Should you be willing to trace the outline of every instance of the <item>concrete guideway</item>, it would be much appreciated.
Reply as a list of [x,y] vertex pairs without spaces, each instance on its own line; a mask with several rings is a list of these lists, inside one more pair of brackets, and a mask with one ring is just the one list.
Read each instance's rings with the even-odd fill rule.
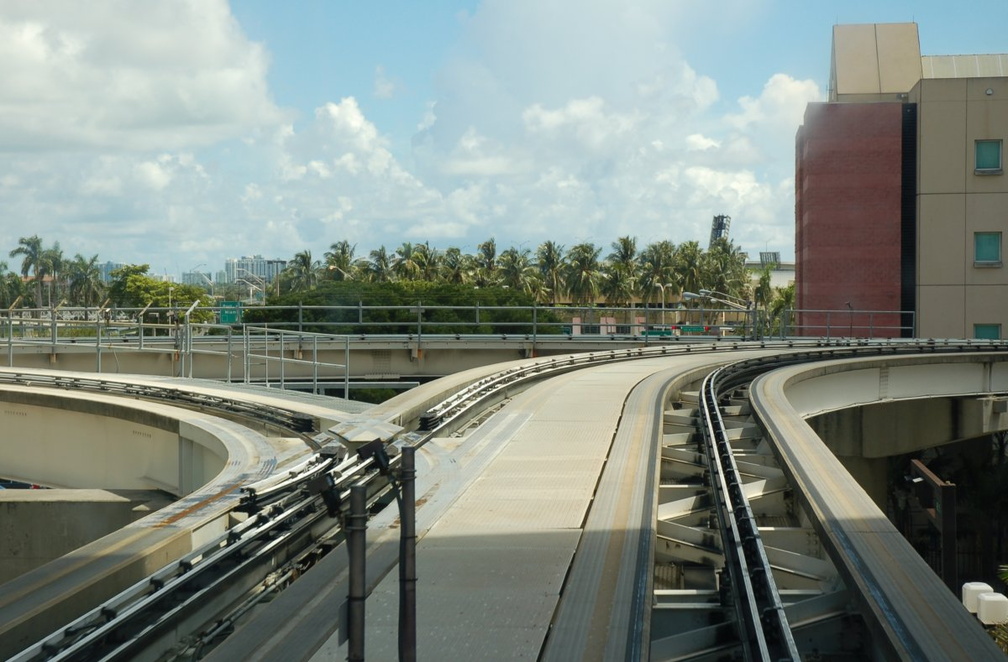
[[[418,570],[423,588],[418,594],[419,659],[530,657],[549,659],[622,659],[630,646],[640,650],[648,634],[639,629],[650,608],[650,595],[639,579],[652,573],[646,552],[653,539],[653,492],[641,476],[656,474],[661,402],[671,380],[684,374],[689,381],[729,357],[698,354],[688,357],[644,359],[576,371],[533,385],[466,436],[434,439],[419,451],[427,466],[418,471]],[[315,568],[229,640],[210,659],[280,660],[302,650],[309,652],[322,631],[335,629],[334,607],[345,593],[345,559],[336,553]],[[391,574],[378,583],[368,601],[368,655],[380,660],[395,657],[397,582]],[[389,547],[397,535],[396,512],[382,513],[369,525],[374,555]],[[312,659],[339,659],[347,654],[334,637]],[[281,624],[284,645],[275,637],[262,638],[266,623]],[[311,608],[294,611],[299,592]],[[645,402],[652,413],[642,417],[638,411]],[[319,611],[329,603],[329,619]]]
[[[778,370],[758,379],[753,386],[753,408],[767,426],[767,432],[784,469],[809,514],[812,523],[860,607],[884,658],[944,660],[1000,659],[1002,654],[962,605],[957,595],[950,591],[898,531],[804,420],[812,413],[863,405],[880,400],[912,400],[940,395],[987,398],[992,393],[1008,393],[1008,357],[1000,354],[987,356],[944,355],[821,363]],[[1005,415],[992,412],[977,407],[976,433],[1008,428]]]
[[[656,414],[665,408],[665,390],[672,381],[665,381],[667,376],[650,378],[645,376],[662,370],[654,366],[674,362],[677,366],[682,362],[696,361],[700,363],[705,361],[716,364],[742,357],[744,352],[723,351],[717,347],[714,352],[704,355],[701,350],[691,355],[685,352],[677,352],[673,362],[670,357],[642,357],[638,360],[594,368],[564,375],[531,387],[526,393],[519,395],[507,406],[474,431],[460,439],[443,439],[436,442],[421,454],[430,462],[427,469],[437,488],[421,508],[417,515],[424,515],[423,510],[428,508],[428,514],[434,517],[438,508],[442,511],[427,527],[428,536],[446,534],[445,539],[455,542],[459,539],[471,537],[475,550],[486,538],[491,541],[502,538],[498,525],[507,524],[509,520],[518,522],[518,531],[536,537],[538,530],[527,531],[530,518],[538,513],[534,509],[530,514],[528,499],[515,499],[515,504],[508,504],[506,499],[502,501],[499,496],[502,492],[506,494],[514,487],[519,495],[531,495],[543,490],[542,485],[546,480],[552,486],[558,478],[544,471],[535,460],[535,453],[542,452],[543,439],[521,441],[522,434],[532,429],[535,425],[531,412],[541,412],[543,402],[553,402],[558,412],[565,408],[557,404],[562,393],[577,384],[591,383],[594,376],[604,375],[593,387],[606,394],[599,400],[585,395],[588,391],[572,396],[568,407],[576,412],[575,418],[565,418],[554,421],[552,428],[545,427],[547,439],[564,435],[569,428],[579,431],[586,437],[596,438],[600,433],[605,438],[607,451],[602,455],[603,459],[585,463],[589,466],[602,465],[596,470],[597,491],[587,501],[592,505],[581,511],[586,533],[574,536],[579,540],[576,554],[570,551],[568,558],[574,558],[574,564],[570,566],[568,577],[559,598],[554,597],[554,614],[552,624],[553,631],[544,639],[549,647],[551,641],[559,642],[568,628],[567,623],[574,623],[569,631],[574,632],[585,623],[585,614],[595,615],[595,609],[578,609],[580,615],[567,622],[569,610],[565,595],[573,595],[579,587],[591,582],[590,575],[588,580],[575,579],[578,564],[597,563],[604,567],[613,562],[599,559],[604,558],[617,558],[608,553],[606,557],[600,550],[612,551],[614,544],[612,534],[618,531],[626,532],[624,538],[628,549],[634,549],[630,540],[639,534],[633,534],[633,522],[644,522],[649,518],[644,518],[639,514],[648,510],[648,498],[641,484],[626,478],[639,473],[646,464],[640,464],[649,454],[654,463],[658,456],[684,458],[689,451],[685,448],[668,448],[669,444],[659,449],[656,441],[650,447],[642,441],[647,437],[647,430],[652,429],[651,437],[655,439],[662,438],[667,441],[669,436],[667,427],[664,435],[645,419],[650,418],[654,420],[670,418],[667,411],[663,417]],[[314,590],[316,596],[307,600],[319,608],[311,614],[312,622],[299,624],[283,621],[271,622],[278,627],[273,629],[273,651],[277,654],[283,653],[283,657],[269,658],[269,648],[254,648],[242,657],[246,659],[289,659],[294,652],[292,642],[301,642],[302,635],[321,628],[331,627],[332,607],[338,607],[340,589],[330,583],[320,588],[319,584],[313,585],[309,583],[304,585],[304,590]],[[368,412],[366,416],[406,424],[415,419],[438,398],[465,384],[470,384],[479,379],[481,374],[488,374],[490,370],[480,369],[448,380],[443,384],[431,384],[412,391]],[[642,567],[650,564],[631,553],[629,557],[623,556],[621,562],[613,566],[621,568],[616,581],[612,581],[612,573],[605,573],[608,582],[623,587],[627,585],[627,576],[640,577],[637,573],[627,570],[630,566]],[[608,438],[605,435],[606,426],[585,426],[582,418],[598,415],[605,419],[609,415],[604,413],[613,405],[613,401],[617,402],[622,421],[618,428],[609,427]],[[390,520],[386,524],[388,536],[379,536],[374,549],[376,554],[394,557],[394,512],[382,515]],[[567,516],[569,505],[565,495],[558,498],[556,490],[544,490],[553,497],[552,501],[547,500],[547,515],[555,520]],[[278,605],[282,602],[288,610],[299,608],[296,588],[308,578],[313,570],[273,602]],[[757,474],[762,473],[761,484],[770,487],[768,494],[781,491],[775,486],[778,479],[773,469],[762,470],[749,467],[747,471]],[[494,468],[499,464],[506,469],[512,438],[517,448],[524,447],[516,458],[511,458],[510,473],[506,471],[502,475],[504,480],[494,481]],[[616,396],[620,391],[620,387],[613,388],[613,381],[619,383],[630,374],[636,375],[631,384],[641,384],[637,390],[624,385],[622,393],[630,393],[631,400],[624,409],[622,396]],[[638,500],[634,503],[618,500],[606,503],[606,495],[614,485],[622,485],[622,489],[616,490],[622,497],[624,492],[628,492]],[[463,566],[457,566],[463,574],[478,582],[485,580],[487,564],[483,562],[467,574]],[[614,634],[621,626],[610,623],[606,628],[605,644],[610,647],[615,646],[618,651],[620,637]],[[514,506],[518,508],[510,518],[492,516],[498,506]],[[569,536],[576,531],[567,525],[556,527],[546,529],[557,532],[558,540]],[[369,609],[378,608],[381,603],[382,588],[378,588],[369,601]],[[595,531],[604,535],[597,540],[602,540],[605,533],[611,534],[609,542],[596,545],[588,544],[597,537],[589,531]],[[524,470],[530,467],[536,468],[532,472],[535,479],[528,485],[523,484]],[[632,604],[635,598],[631,597],[629,602],[621,603],[617,597],[614,602],[600,599],[597,604],[606,607],[616,604]],[[467,548],[454,555],[463,560],[471,556],[480,557]],[[329,572],[339,573],[339,558],[333,558],[333,562],[328,566]],[[626,596],[625,588],[610,588],[608,595]],[[774,349],[757,350],[757,353],[771,354],[789,350],[778,348]],[[455,509],[467,504],[474,509],[470,514]],[[598,619],[594,617],[595,626],[591,631],[598,637],[602,628],[598,627]],[[463,611],[466,615],[479,613],[479,606]],[[226,656],[225,650],[235,652],[229,642],[219,652]],[[478,533],[485,528],[487,535],[471,536],[466,532],[474,531]],[[573,470],[578,467],[578,462],[570,462],[566,469]],[[759,464],[758,453],[750,457],[754,465]],[[477,506],[483,508],[483,514],[489,509],[491,516],[480,515]],[[519,414],[515,406],[527,407],[524,414]],[[654,518],[641,527],[655,527]],[[607,518],[592,522],[593,518],[598,517],[607,512]],[[544,567],[535,569],[548,574],[553,571]],[[516,582],[505,583],[505,588],[515,588]],[[589,647],[589,655],[598,651],[598,647]],[[321,595],[329,596],[328,602],[318,600]],[[425,579],[423,566],[420,565],[421,581]],[[390,619],[383,627],[395,628]],[[561,453],[559,463],[563,462],[569,458]],[[617,522],[611,513],[617,513],[622,519]],[[609,613],[609,618],[616,618],[616,609]],[[533,567],[531,563],[527,562],[520,567],[527,568]],[[607,656],[612,657],[613,650],[605,649]],[[372,526],[380,528],[380,520],[376,520]],[[661,510],[666,502],[663,500],[656,509]],[[345,555],[338,553],[325,558],[340,557]],[[989,378],[985,385],[989,388],[993,383]],[[682,379],[689,372],[678,373]],[[535,631],[535,626],[529,625],[530,630],[521,631]],[[649,401],[652,413],[647,415]],[[500,623],[502,628],[507,629],[507,623]],[[701,368],[699,372],[709,371],[709,368]],[[353,418],[353,416],[343,416],[344,420]],[[554,431],[552,436],[547,432],[550,428]],[[321,570],[324,562],[315,567]],[[638,535],[643,540],[648,535]],[[435,560],[442,556],[435,553]],[[449,555],[451,551],[445,551],[443,555]],[[236,645],[240,639],[239,635],[235,640]],[[380,641],[384,642],[386,637],[381,637]],[[640,397],[634,401],[635,394]],[[482,438],[481,445],[476,442]],[[596,562],[588,561],[594,557]],[[562,443],[558,449],[566,446]],[[503,553],[507,549],[498,549]],[[633,586],[635,580],[628,583]],[[369,614],[369,621],[374,621]],[[660,521],[656,527],[661,528]],[[599,469],[603,472],[600,478]],[[379,578],[375,577],[375,585]],[[420,596],[424,600],[422,590]],[[439,452],[434,451],[440,446]],[[636,559],[628,562],[631,557]],[[486,491],[481,495],[481,489]],[[572,512],[578,512],[576,507]],[[453,532],[453,526],[458,530]]]

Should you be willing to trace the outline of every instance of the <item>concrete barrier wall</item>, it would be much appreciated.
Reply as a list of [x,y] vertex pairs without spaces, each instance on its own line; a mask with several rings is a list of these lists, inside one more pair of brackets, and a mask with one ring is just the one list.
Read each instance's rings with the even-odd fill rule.
[[16,490],[0,490],[0,584],[8,581],[131,523],[134,518],[134,504],[130,499],[102,490]]
[[138,403],[123,404],[87,395],[39,392],[0,388],[0,476],[58,487],[124,489],[162,489],[178,495],[179,437],[177,419],[152,412]]

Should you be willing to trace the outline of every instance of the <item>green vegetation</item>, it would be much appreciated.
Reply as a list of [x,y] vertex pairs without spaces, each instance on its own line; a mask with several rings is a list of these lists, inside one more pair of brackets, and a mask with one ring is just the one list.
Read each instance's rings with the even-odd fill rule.
[[[676,302],[682,293],[707,289],[743,300],[754,300],[764,311],[783,310],[793,305],[793,292],[772,290],[767,269],[754,288],[745,265],[746,254],[728,240],[720,239],[706,251],[695,240],[678,245],[663,240],[638,248],[636,238],[624,236],[611,243],[609,252],[589,241],[567,247],[549,240],[534,250],[522,246],[499,249],[493,237],[479,244],[472,254],[453,246],[442,251],[425,243],[405,242],[390,252],[384,245],[363,256],[357,254],[356,246],[345,240],[334,242],[319,261],[307,249],[294,255],[275,283],[266,286],[266,304],[275,305],[332,306],[401,306],[423,302],[425,323],[440,324],[439,332],[519,332],[503,323],[532,322],[489,309],[479,320],[466,319],[439,307],[559,305],[627,307]],[[25,308],[77,307],[188,308],[195,300],[208,307],[213,300],[203,286],[170,283],[151,276],[147,265],[128,265],[113,273],[109,284],[101,280],[97,256],[66,258],[58,242],[48,245],[37,235],[21,238],[9,256],[20,261],[16,272],[0,261],[0,307],[16,303]],[[340,324],[357,320],[357,311],[320,312],[305,309],[299,322],[336,332]],[[251,295],[238,283],[216,285],[216,299],[239,300]],[[399,319],[390,314],[371,318],[376,327],[391,330],[395,324],[408,324],[411,320]],[[264,309],[246,316],[249,322],[283,322]]]

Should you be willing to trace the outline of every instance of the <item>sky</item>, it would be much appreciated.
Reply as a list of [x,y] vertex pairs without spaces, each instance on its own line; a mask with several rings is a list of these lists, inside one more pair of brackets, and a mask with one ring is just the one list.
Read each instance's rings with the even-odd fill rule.
[[794,136],[808,102],[823,101],[828,81],[831,29],[836,23],[917,22],[924,55],[1008,52],[1008,1],[974,0],[967,5],[927,0],[729,0],[707,3],[683,0],[305,0],[281,3],[274,0],[0,0],[0,258],[19,271],[20,260],[6,257],[22,237],[38,234],[46,246],[59,242],[64,255],[151,266],[151,273],[175,276],[191,270],[217,272],[227,258],[251,255],[287,259],[305,249],[320,261],[332,244],[347,239],[362,257],[382,245],[392,252],[405,241],[473,252],[482,241],[532,250],[548,239],[565,246],[592,241],[607,254],[617,237],[635,236],[639,247],[658,240],[707,242],[713,215],[731,216],[730,238],[753,257],[766,249],[794,259]]

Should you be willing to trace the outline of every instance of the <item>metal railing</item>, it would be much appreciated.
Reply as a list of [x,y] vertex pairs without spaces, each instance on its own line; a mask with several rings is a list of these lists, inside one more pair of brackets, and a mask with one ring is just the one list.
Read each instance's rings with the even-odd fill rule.
[[[320,373],[342,376],[344,388],[349,388],[350,340],[401,336],[418,349],[425,340],[437,337],[522,338],[533,346],[542,339],[576,341],[612,338],[644,345],[715,338],[862,337],[891,338],[913,336],[915,313],[906,311],[844,310],[786,310],[771,319],[765,310],[697,307],[503,306],[453,306],[418,302],[409,305],[257,306],[244,309],[245,322],[221,323],[221,318],[240,318],[233,307],[191,307],[187,310],[164,308],[124,309],[91,308],[7,309],[0,332],[7,343],[7,366],[14,366],[14,348],[46,346],[52,356],[64,351],[94,351],[96,372],[102,373],[103,355],[119,349],[170,355],[172,375],[191,377],[197,356],[216,356],[224,362],[224,379],[233,382],[233,363],[240,362],[243,381],[248,382],[260,370],[267,386],[278,368],[280,387],[286,387],[288,368],[299,373],[301,382],[310,371],[313,390],[318,393]],[[344,363],[319,361],[319,345],[344,347]]]

